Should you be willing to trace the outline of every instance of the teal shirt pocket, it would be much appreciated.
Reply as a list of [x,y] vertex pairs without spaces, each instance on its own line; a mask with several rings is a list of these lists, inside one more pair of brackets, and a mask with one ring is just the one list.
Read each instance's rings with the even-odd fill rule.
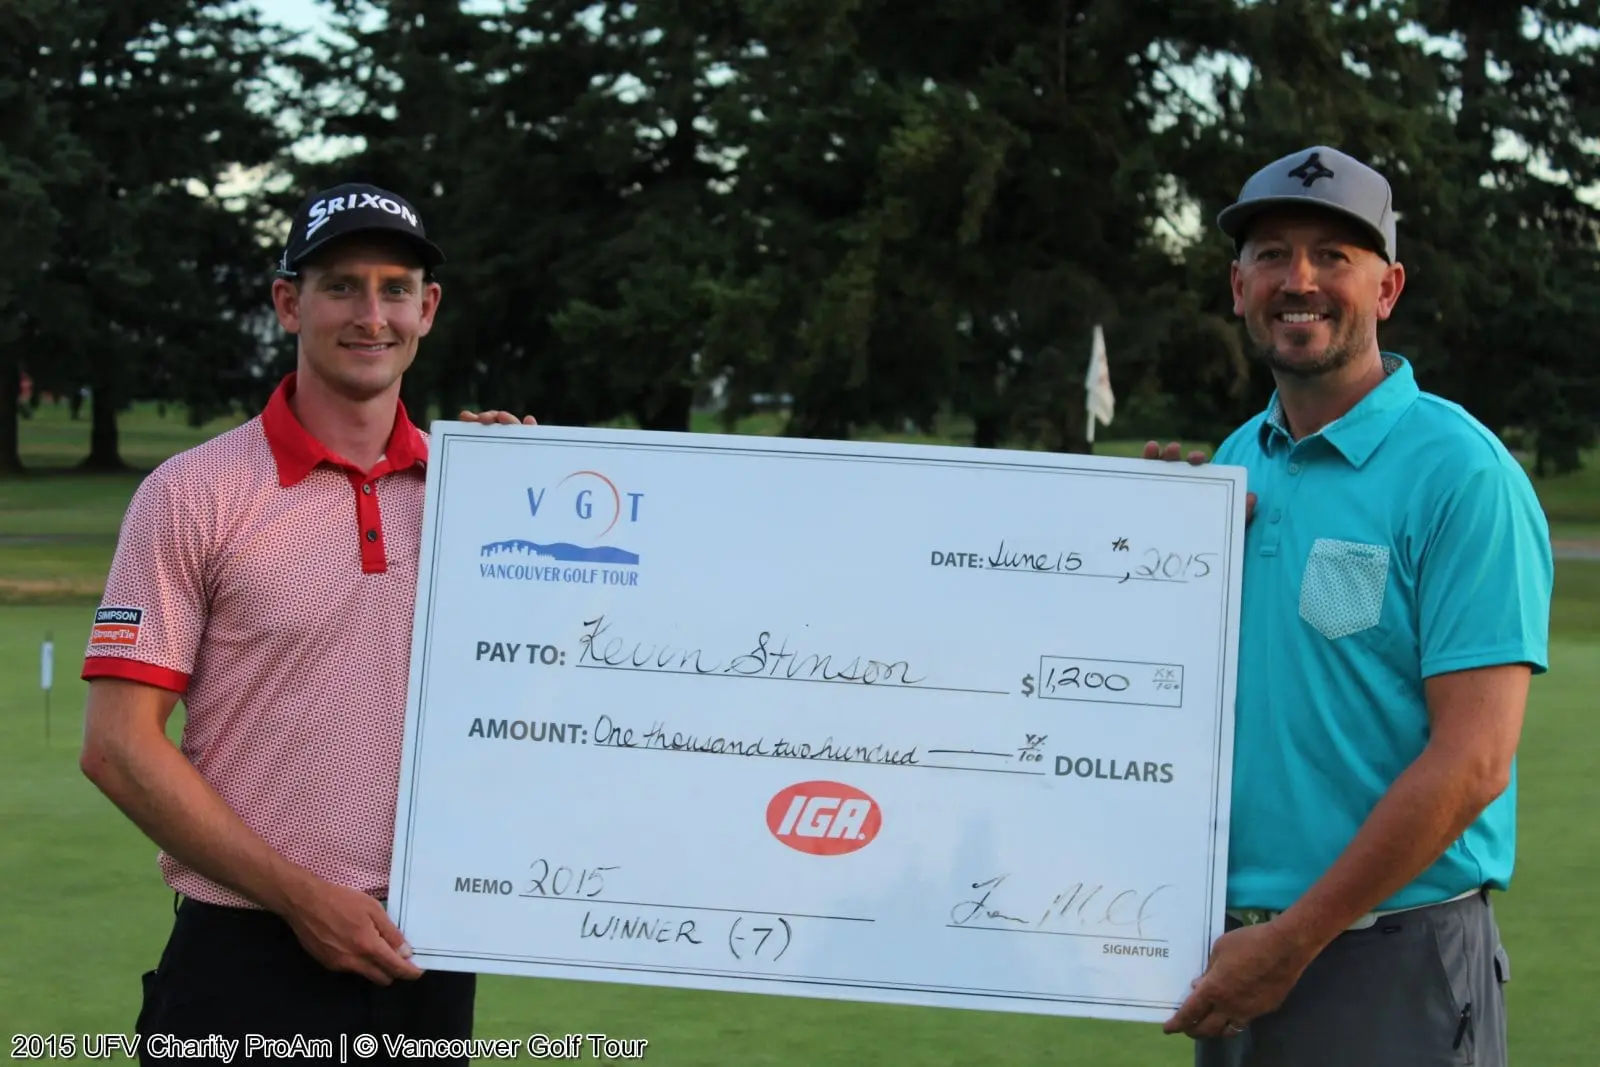
[[1318,537],[1313,543],[1301,579],[1299,610],[1300,618],[1329,640],[1336,640],[1379,626],[1388,580],[1390,553],[1388,546]]

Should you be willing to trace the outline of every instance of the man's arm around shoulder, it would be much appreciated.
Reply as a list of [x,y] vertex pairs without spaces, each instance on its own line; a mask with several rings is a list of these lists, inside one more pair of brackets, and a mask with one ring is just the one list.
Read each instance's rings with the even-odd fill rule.
[[179,695],[162,688],[112,677],[91,680],[80,765],[84,774],[145,834],[171,855],[208,878],[286,918],[308,950],[331,969],[354,971],[385,985],[394,977],[414,978],[422,972],[397,951],[405,942],[376,901],[358,892],[332,885],[282,857],[245,824],[165,735],[166,727]]

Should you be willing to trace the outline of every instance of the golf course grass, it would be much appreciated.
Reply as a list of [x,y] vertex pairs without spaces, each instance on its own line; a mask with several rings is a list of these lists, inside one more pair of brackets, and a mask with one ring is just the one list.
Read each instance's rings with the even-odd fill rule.
[[[84,475],[70,469],[86,452],[88,424],[48,407],[22,424],[24,459],[35,471],[0,483],[0,826],[0,1032],[18,1034],[130,1032],[137,1009],[140,973],[152,966],[170,925],[172,898],[155,867],[155,848],[80,774],[76,760],[86,686],[77,679],[92,606],[97,600],[122,513],[140,475]],[[649,1039],[645,1062],[688,1067],[969,1065],[1157,1067],[1191,1063],[1188,1039],[1163,1036],[1158,1027],[965,1011],[938,1011],[752,995],[728,995],[590,983],[485,977],[480,986],[477,1034],[485,1037],[580,1033]],[[1496,900],[1514,967],[1509,991],[1512,1062],[1539,1067],[1596,1063],[1596,1029],[1587,994],[1600,987],[1600,958],[1588,950],[1589,933],[1600,924],[1600,835],[1595,713],[1600,684],[1600,557],[1559,560],[1551,673],[1535,681],[1518,768],[1520,796],[1519,863],[1513,890]],[[1537,483],[1558,541],[1575,545],[1600,541],[1599,457],[1585,471]],[[140,470],[232,423],[189,428],[178,413],[140,407],[122,418],[123,457]],[[40,689],[40,645],[47,637],[55,642],[54,688]],[[1108,446],[1123,455],[1137,450],[1136,442]]]

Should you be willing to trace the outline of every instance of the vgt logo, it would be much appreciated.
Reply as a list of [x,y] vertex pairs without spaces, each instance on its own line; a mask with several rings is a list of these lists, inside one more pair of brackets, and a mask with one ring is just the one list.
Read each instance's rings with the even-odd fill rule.
[[809,781],[787,787],[772,797],[767,808],[767,824],[778,841],[800,852],[817,855],[840,855],[856,851],[870,843],[878,834],[882,819],[881,808],[869,795],[851,786],[831,781]]
[[625,541],[641,520],[644,491],[623,491],[609,476],[594,470],[572,471],[551,488],[525,487],[528,512],[535,534],[482,544],[480,557],[494,557],[510,553],[527,558],[530,565],[479,564],[483,578],[637,586],[638,574],[595,567],[553,567],[549,562],[637,567],[640,553],[605,541],[616,531]]

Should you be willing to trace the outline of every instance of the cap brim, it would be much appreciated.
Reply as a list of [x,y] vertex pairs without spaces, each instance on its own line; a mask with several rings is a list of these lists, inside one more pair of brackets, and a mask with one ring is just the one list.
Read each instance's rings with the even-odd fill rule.
[[445,262],[446,258],[440,248],[428,239],[398,228],[381,226],[369,226],[346,230],[324,236],[306,246],[288,267],[292,271],[296,270],[307,261],[329,245],[352,236],[376,234],[388,235],[415,248],[421,253],[425,266],[430,270]]
[[1263,211],[1275,207],[1290,206],[1314,209],[1339,216],[1354,223],[1372,240],[1374,249],[1380,256],[1389,259],[1385,237],[1364,218],[1355,212],[1321,198],[1305,196],[1279,195],[1259,198],[1231,205],[1220,212],[1216,219],[1217,226],[1229,237],[1238,242],[1252,219]]

